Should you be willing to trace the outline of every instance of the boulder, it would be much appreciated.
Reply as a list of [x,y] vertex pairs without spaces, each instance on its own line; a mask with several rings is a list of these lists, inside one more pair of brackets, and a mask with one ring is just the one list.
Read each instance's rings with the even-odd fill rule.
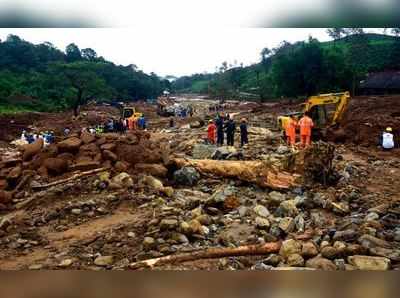
[[181,185],[190,186],[194,186],[200,178],[200,175],[195,168],[191,167],[184,167],[174,172],[174,179],[177,184]]
[[279,254],[286,259],[292,254],[299,254],[301,253],[302,245],[300,242],[292,239],[287,240],[283,241],[282,245],[280,249]]
[[253,209],[254,213],[258,216],[266,218],[270,215],[270,213],[267,208],[261,205],[256,205]]
[[0,190],[4,190],[8,187],[8,183],[7,180],[3,179],[0,179]]
[[12,198],[12,193],[8,191],[2,190],[0,190],[0,204],[9,204],[7,203],[11,202]]
[[140,173],[142,173],[157,177],[164,178],[167,176],[168,170],[161,164],[153,164],[137,163],[139,164],[135,164],[135,170],[139,172]]
[[280,204],[286,200],[286,195],[276,191],[273,191],[268,194],[269,199],[268,202],[268,203],[275,206],[279,206]]
[[24,145],[22,147],[24,151],[23,156],[23,160],[25,161],[29,160],[34,156],[40,152],[43,147],[44,143],[44,140],[40,138],[33,143]]
[[145,237],[142,244],[143,245],[143,249],[146,251],[148,251],[154,249],[156,246],[156,242],[154,238],[150,237]]
[[335,264],[331,261],[325,258],[319,257],[315,257],[306,261],[306,267],[322,270],[327,271],[332,271],[337,270],[337,268]]
[[82,140],[84,144],[88,144],[93,142],[96,141],[96,136],[88,132],[83,132],[81,135],[80,139]]
[[44,160],[43,165],[47,170],[50,173],[59,175],[64,173],[68,171],[68,161],[64,159],[58,158],[48,158]]
[[108,144],[104,144],[100,146],[100,149],[103,150],[113,151],[116,147],[116,144],[114,143],[106,143]]
[[364,234],[358,240],[359,243],[365,248],[370,249],[368,248],[380,247],[387,248],[391,248],[391,244],[386,241],[373,236],[372,235]]
[[259,229],[268,230],[268,229],[270,226],[270,221],[269,223],[268,219],[261,217],[257,216],[259,217],[256,217],[255,221],[256,225]]
[[299,214],[299,210],[297,209],[295,200],[286,200],[280,204],[276,212],[279,216],[294,217]]
[[58,143],[57,145],[60,151],[65,152],[77,152],[82,143],[82,140],[76,137],[71,137]]
[[113,256],[100,256],[95,259],[94,264],[98,266],[108,266],[113,264],[114,260]]
[[178,226],[178,221],[175,219],[162,219],[160,223],[160,229],[163,230],[172,230],[177,228]]
[[217,147],[213,153],[212,152],[211,159],[219,160],[222,160],[229,159],[229,156],[234,156],[238,153],[235,147],[231,146],[224,146],[220,147]]
[[18,179],[22,174],[22,168],[20,166],[16,166],[18,167],[15,167],[8,173],[7,178],[8,181],[14,181]]
[[348,259],[349,264],[350,264],[356,267],[361,270],[389,270],[391,265],[391,263],[390,259],[384,257],[366,256],[360,255],[357,255],[353,256],[349,256]]
[[335,241],[337,240],[342,241],[349,242],[353,241],[357,239],[359,235],[357,231],[350,229],[342,231],[336,231],[333,237],[334,242]]
[[304,242],[302,246],[301,255],[305,258],[311,258],[316,256],[317,254],[318,256],[318,250],[316,246],[313,242]]
[[145,186],[154,191],[161,191],[165,188],[164,187],[161,181],[157,179],[152,176],[144,176],[140,179],[139,183],[140,185]]
[[114,167],[117,172],[126,172],[129,168],[129,164],[127,162],[121,161],[117,161],[114,166]]
[[213,145],[200,144],[196,144],[193,146],[192,157],[195,159],[210,159],[212,155],[217,147]]
[[116,154],[108,150],[104,150],[103,153],[103,157],[105,160],[116,161],[117,161],[118,158]]
[[321,249],[321,253],[322,257],[333,260],[334,259],[339,255],[339,254],[338,250],[334,247],[330,246],[327,246]]
[[300,267],[304,266],[304,261],[303,257],[299,254],[290,254],[287,259],[287,263],[289,266]]
[[385,257],[391,260],[392,261],[399,262],[400,260],[400,250],[398,249],[388,249],[380,247],[377,247],[369,249],[369,251],[371,255]]
[[285,217],[280,220],[278,225],[281,230],[286,233],[292,233],[295,227],[295,222],[293,218],[289,217]]
[[134,186],[133,180],[130,175],[124,172],[121,173],[115,176],[111,179],[111,182],[121,187],[122,188],[130,188]]

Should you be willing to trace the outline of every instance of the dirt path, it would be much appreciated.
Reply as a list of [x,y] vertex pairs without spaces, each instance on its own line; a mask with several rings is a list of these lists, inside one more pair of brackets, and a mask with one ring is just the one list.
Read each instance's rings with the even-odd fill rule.
[[50,245],[46,247],[41,247],[35,248],[32,252],[27,255],[18,256],[13,258],[0,259],[0,270],[12,270],[24,268],[30,265],[43,261],[56,252],[67,248],[72,245],[82,241],[90,241],[96,238],[96,236],[107,232],[117,227],[141,222],[147,217],[147,214],[139,212],[134,213],[130,210],[120,208],[114,214],[85,223],[62,232],[48,232],[48,227],[42,228],[40,233],[50,241]]

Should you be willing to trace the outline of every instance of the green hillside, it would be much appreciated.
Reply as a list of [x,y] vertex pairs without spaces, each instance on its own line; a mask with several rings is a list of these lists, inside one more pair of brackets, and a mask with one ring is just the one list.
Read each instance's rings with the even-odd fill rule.
[[237,67],[229,69],[221,68],[218,73],[206,75],[195,75],[178,79],[172,84],[175,92],[188,92],[201,93],[220,98],[245,98],[244,93],[252,93],[265,100],[283,96],[303,96],[321,92],[328,92],[342,90],[350,90],[355,91],[360,80],[362,80],[368,72],[380,71],[388,69],[400,69],[400,38],[388,35],[374,34],[355,34],[334,41],[322,42],[312,39],[291,44],[284,42],[278,47],[270,50],[270,55],[266,56],[262,62],[246,67]]

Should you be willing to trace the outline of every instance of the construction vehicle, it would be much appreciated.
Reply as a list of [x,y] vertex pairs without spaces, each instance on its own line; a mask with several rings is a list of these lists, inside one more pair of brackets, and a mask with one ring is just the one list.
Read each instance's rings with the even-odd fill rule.
[[175,114],[175,101],[171,98],[168,96],[159,96],[157,100],[157,113],[159,116],[166,117],[174,116]]
[[301,104],[302,108],[302,112],[293,112],[282,115],[277,118],[277,125],[280,130],[284,130],[286,123],[293,114],[298,121],[307,111],[314,122],[313,135],[313,139],[326,139],[328,133],[339,127],[341,121],[350,101],[350,93],[346,91],[346,92],[322,94],[309,97],[306,102]]
[[140,118],[143,114],[144,113],[137,112],[135,107],[131,106],[120,105],[121,117],[122,118],[125,120],[132,118],[136,119]]

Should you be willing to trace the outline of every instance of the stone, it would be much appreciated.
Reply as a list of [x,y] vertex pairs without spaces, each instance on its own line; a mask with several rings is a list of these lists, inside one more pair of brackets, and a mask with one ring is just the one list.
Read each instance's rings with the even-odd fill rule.
[[196,144],[193,146],[192,157],[195,159],[210,159],[216,148],[216,146],[212,145],[200,144]]
[[347,255],[358,255],[367,253],[367,249],[362,246],[358,244],[349,244],[346,246],[345,253]]
[[23,160],[26,161],[31,159],[31,158],[39,153],[43,147],[44,143],[44,141],[41,137],[34,142],[30,144],[23,145],[22,147],[24,151],[23,156]]
[[343,254],[346,252],[346,248],[347,246],[345,242],[339,241],[335,241],[333,247],[337,249],[338,254],[342,255]]
[[28,268],[28,270],[39,270],[43,269],[43,265],[41,264],[33,264],[32,266],[31,264]]
[[279,216],[294,217],[299,213],[294,200],[286,200],[280,204],[276,212]]
[[8,174],[7,176],[7,180],[12,181],[14,181],[18,179],[22,174],[22,168],[19,166],[12,168],[11,170]]
[[189,228],[190,234],[198,234],[202,235],[204,232],[203,226],[201,224],[198,220],[194,219],[188,222],[189,226]]
[[137,163],[136,165],[135,163],[135,168],[138,172],[147,174],[153,176],[157,177],[164,178],[167,176],[168,171],[166,167],[164,165],[160,164],[151,164]]
[[226,209],[230,210],[238,207],[239,201],[237,197],[238,190],[236,187],[232,186],[222,186],[216,190],[205,202],[206,207],[214,207],[220,209]]
[[72,137],[58,143],[57,146],[61,152],[77,152],[82,143],[82,140],[76,137]]
[[191,235],[192,233],[192,231],[190,225],[186,222],[184,221],[180,223],[180,231],[186,235]]
[[400,228],[396,228],[394,231],[394,240],[400,242]]
[[148,187],[152,190],[155,191],[161,191],[165,188],[164,187],[161,181],[157,179],[152,176],[144,176],[140,179],[139,183]]
[[178,221],[175,219],[162,219],[160,223],[160,229],[163,230],[172,230],[178,227]]
[[364,220],[367,221],[374,221],[379,219],[379,215],[378,214],[374,212],[371,212],[367,214]]
[[310,242],[307,242],[303,243],[302,247],[301,254],[304,258],[311,258],[317,255],[318,255],[318,250],[315,244],[314,243],[309,241]]
[[117,161],[118,158],[116,154],[108,150],[104,150],[102,153],[102,155],[105,160],[116,161]]
[[285,154],[290,152],[290,148],[289,147],[284,145],[280,145],[276,150],[277,153],[280,154]]
[[392,261],[399,262],[400,260],[400,251],[398,248],[397,250],[393,249],[388,249],[380,247],[377,247],[369,249],[369,252],[371,255],[385,257],[391,260]]
[[322,249],[322,248],[330,246],[330,245],[329,241],[323,240],[320,245],[320,249]]
[[0,204],[9,204],[7,203],[11,202],[12,198],[12,193],[8,191],[2,190],[0,190]]
[[317,269],[319,270],[332,271],[337,270],[337,268],[335,264],[331,261],[325,258],[319,257],[318,256],[311,259],[307,260],[305,266],[311,268]]
[[145,237],[142,243],[144,250],[148,251],[151,250],[156,247],[156,242],[154,238],[150,237]]
[[322,257],[333,260],[334,259],[339,255],[338,251],[335,247],[329,246],[327,246],[321,249],[321,253]]
[[82,140],[84,144],[88,144],[93,142],[96,141],[96,136],[88,132],[82,132],[80,139]]
[[358,243],[359,243],[365,248],[370,249],[368,248],[380,247],[387,248],[391,248],[391,244],[390,243],[386,241],[373,236],[372,235],[364,234],[358,239]]
[[114,257],[112,256],[99,256],[94,260],[94,264],[98,266],[109,266],[113,264],[114,262]]
[[229,156],[232,156],[238,153],[235,147],[229,146],[223,146],[221,147],[217,147],[211,156],[211,159],[218,160],[222,160],[229,159]]
[[256,217],[255,221],[256,225],[259,229],[268,230],[268,229],[270,226],[270,221],[269,223],[268,219],[261,217],[257,216],[259,217]]
[[67,172],[69,167],[68,162],[67,160],[59,158],[48,158],[44,160],[43,165],[46,169],[47,169],[48,173],[59,175]]
[[7,180],[3,179],[0,179],[0,190],[4,190],[8,187],[8,183]]
[[130,232],[126,235],[128,235],[128,237],[132,238],[136,238],[136,234],[134,232]]
[[336,231],[332,239],[335,241],[337,240],[341,241],[350,242],[355,240],[359,237],[359,233],[354,230],[350,229],[342,231]]
[[276,191],[273,191],[268,194],[269,199],[268,202],[272,204],[271,205],[279,206],[280,204],[286,200],[286,195]]
[[100,147],[101,150],[110,151],[112,151],[116,148],[116,144],[114,143],[108,143],[106,144],[102,144]]
[[296,267],[300,267],[304,266],[304,261],[303,257],[299,254],[291,254],[287,259],[287,264],[290,266]]
[[111,182],[116,184],[120,186],[122,188],[129,188],[133,187],[134,183],[132,178],[131,177],[128,173],[122,172],[115,176],[111,179]]
[[57,266],[65,268],[71,266],[73,264],[73,260],[71,259],[66,259],[62,261],[61,261],[59,265]]
[[171,239],[177,242],[182,244],[186,244],[190,242],[189,241],[187,237],[183,234],[179,233],[172,233]]
[[280,249],[279,254],[286,259],[287,259],[289,255],[294,254],[300,254],[302,249],[302,244],[298,241],[291,239],[283,241],[282,245]]
[[162,193],[163,193],[168,197],[172,197],[174,193],[174,191],[173,187],[168,186],[170,187],[165,187],[162,189]]
[[289,217],[285,217],[281,219],[280,220],[278,225],[281,230],[286,233],[292,233],[295,227],[295,223],[293,218]]
[[261,262],[267,265],[274,266],[274,267],[278,265],[279,263],[283,262],[283,258],[280,255],[276,254],[271,254],[265,259]]
[[356,256],[349,256],[348,259],[348,263],[356,267],[360,270],[389,270],[391,265],[391,263],[390,259],[384,257],[368,256],[358,255],[354,255]]
[[71,210],[71,213],[75,215],[80,215],[82,212],[82,210],[77,208],[75,208]]
[[194,186],[200,178],[200,175],[195,168],[191,167],[183,167],[182,169],[175,171],[173,176],[176,183],[180,185],[190,186]]
[[295,217],[294,221],[296,228],[299,233],[304,232],[305,226],[305,221],[302,215],[300,214]]
[[256,205],[253,210],[256,215],[262,217],[267,218],[270,214],[270,213],[267,208],[261,205]]
[[114,167],[117,172],[126,172],[129,168],[129,164],[127,162],[121,161],[117,161],[114,166]]

